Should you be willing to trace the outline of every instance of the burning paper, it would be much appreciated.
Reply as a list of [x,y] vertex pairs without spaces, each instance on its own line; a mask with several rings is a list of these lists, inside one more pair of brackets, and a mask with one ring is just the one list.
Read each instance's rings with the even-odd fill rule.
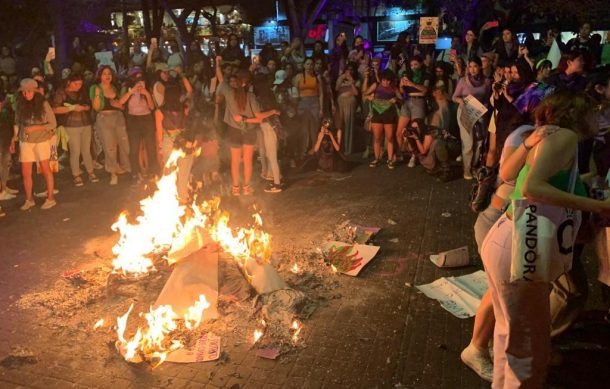
[[166,359],[167,362],[185,363],[204,362],[216,360],[220,357],[221,347],[220,337],[212,333],[206,333],[198,339],[194,347],[190,349],[184,348],[175,351],[169,354]]

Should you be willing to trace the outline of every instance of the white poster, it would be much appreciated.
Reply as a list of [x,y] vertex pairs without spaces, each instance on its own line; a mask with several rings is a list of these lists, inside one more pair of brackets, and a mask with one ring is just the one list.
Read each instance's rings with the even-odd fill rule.
[[439,17],[420,17],[419,34],[419,44],[435,44],[438,37]]
[[487,108],[472,95],[468,95],[468,96],[464,98],[464,104],[461,104],[458,108],[458,119],[461,125],[469,130],[471,130],[476,122],[487,112]]
[[483,271],[476,271],[478,272],[457,277],[443,277],[429,284],[415,286],[428,297],[434,299],[438,300],[443,308],[459,318],[466,318],[473,317],[476,313],[482,297],[488,287],[487,280],[487,274]]

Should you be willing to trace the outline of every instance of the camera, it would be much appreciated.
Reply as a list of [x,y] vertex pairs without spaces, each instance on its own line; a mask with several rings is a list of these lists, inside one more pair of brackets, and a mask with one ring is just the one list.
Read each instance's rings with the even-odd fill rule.
[[492,86],[494,91],[498,93],[505,87],[505,84],[502,82],[494,82]]
[[329,129],[331,127],[332,123],[331,119],[329,118],[324,118],[321,123],[322,127],[326,129]]

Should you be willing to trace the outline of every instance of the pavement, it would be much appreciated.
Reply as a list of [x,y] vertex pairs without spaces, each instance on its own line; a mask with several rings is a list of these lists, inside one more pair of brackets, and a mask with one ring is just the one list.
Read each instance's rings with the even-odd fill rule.
[[[22,294],[51,288],[66,270],[81,267],[96,259],[87,249],[88,242],[111,234],[110,226],[124,208],[135,208],[144,193],[121,181],[117,187],[110,187],[105,175],[100,183],[74,188],[63,171],[58,181],[57,207],[46,211],[36,208],[24,213],[18,209],[22,198],[2,204],[8,215],[0,221],[0,349],[0,388],[9,388],[281,388],[485,388],[489,386],[460,362],[459,353],[470,341],[473,319],[458,319],[416,290],[413,286],[430,282],[440,277],[467,274],[483,268],[473,254],[473,266],[450,270],[437,268],[428,260],[429,254],[466,245],[475,253],[472,228],[476,216],[466,207],[472,183],[462,180],[440,183],[425,174],[421,168],[409,169],[403,165],[392,171],[384,166],[372,169],[363,163],[345,176],[312,173],[298,177],[288,175],[289,188],[280,194],[264,194],[260,183],[255,189],[255,200],[264,212],[266,229],[272,234],[274,245],[304,247],[323,240],[337,224],[348,219],[363,225],[383,227],[377,241],[383,246],[380,254],[356,277],[336,275],[341,296],[318,310],[304,323],[303,340],[306,346],[272,361],[256,357],[253,350],[244,345],[229,348],[223,363],[164,364],[154,369],[145,364],[133,365],[123,361],[113,348],[76,319],[71,330],[57,329],[31,311],[20,309],[14,305]],[[610,338],[607,329],[593,319],[584,321],[563,342],[564,365],[551,371],[550,385],[555,388],[604,387],[610,380],[608,369]],[[584,261],[591,279],[590,313],[602,308],[594,279],[595,263],[588,256]],[[32,352],[28,358],[10,358],[21,347]]]

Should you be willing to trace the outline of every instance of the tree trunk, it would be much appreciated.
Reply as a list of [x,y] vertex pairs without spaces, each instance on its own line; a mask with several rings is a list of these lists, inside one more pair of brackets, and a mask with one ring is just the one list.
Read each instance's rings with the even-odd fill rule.
[[152,31],[151,22],[150,9],[148,0],[141,0],[141,5],[143,14],[144,32],[145,30],[146,44],[148,45],[152,37]]

